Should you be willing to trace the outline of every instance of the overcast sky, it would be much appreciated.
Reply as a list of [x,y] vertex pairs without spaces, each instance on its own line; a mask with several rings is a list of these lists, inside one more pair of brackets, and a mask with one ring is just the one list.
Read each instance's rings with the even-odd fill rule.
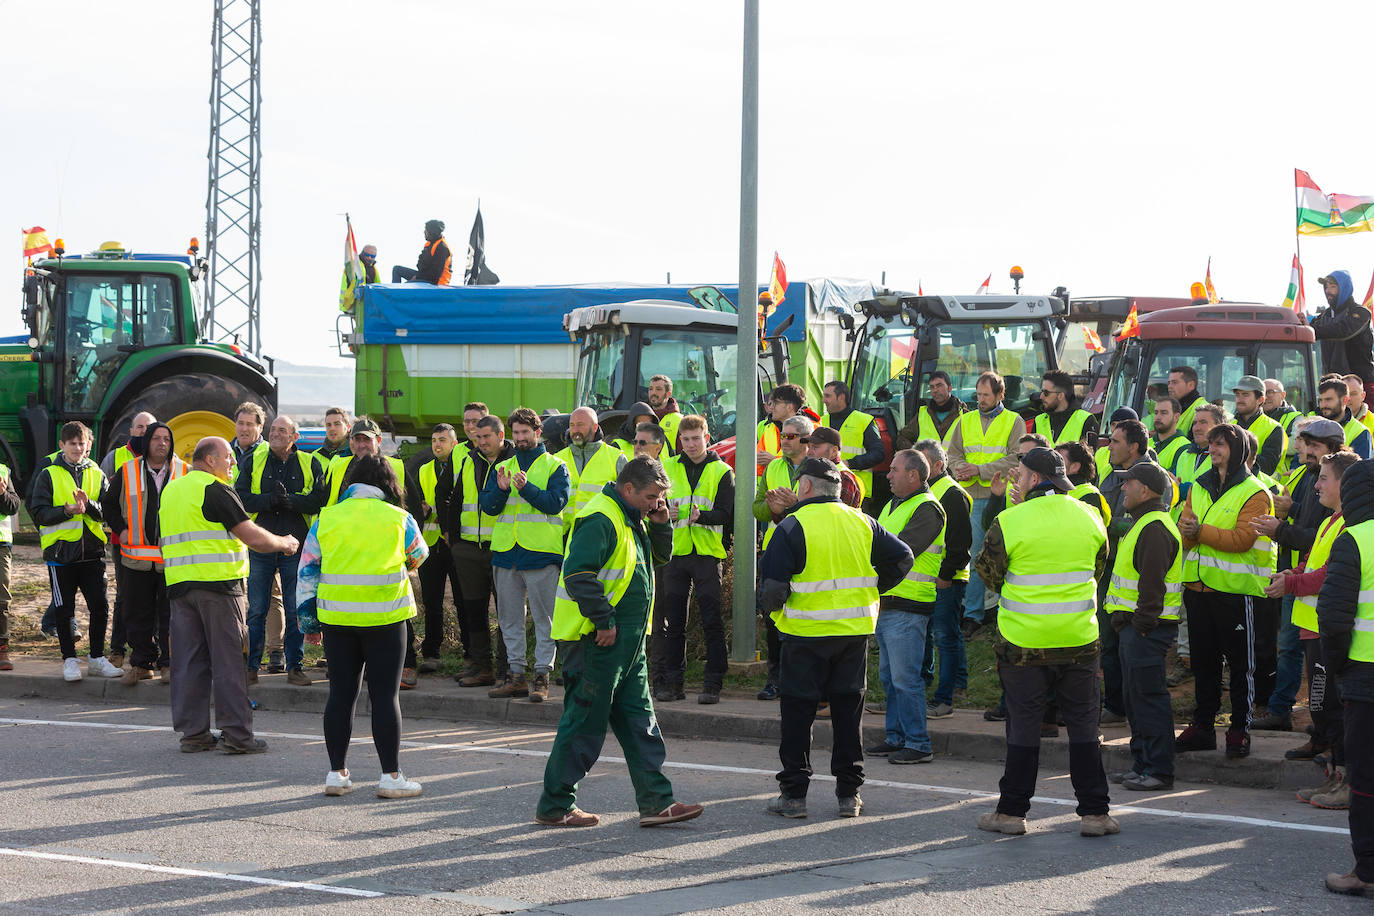
[[[1294,242],[1293,167],[1305,168],[1325,191],[1374,195],[1374,126],[1368,113],[1368,75],[1358,38],[1374,26],[1374,3],[1156,3],[1152,5],[985,3],[762,1],[759,272],[779,249],[793,278],[844,275],[934,292],[971,293],[989,272],[993,291],[1009,291],[1008,268],[1023,265],[1028,292],[1066,285],[1075,294],[1185,295],[1212,256],[1214,281],[1223,297],[1279,302],[1286,288]],[[479,196],[486,227],[488,263],[506,283],[655,282],[734,282],[738,271],[738,198],[742,5],[736,2],[305,2],[263,4],[262,298],[265,352],[299,363],[331,362],[345,211],[351,212],[359,242],[378,245],[381,265],[414,264],[426,218],[443,218],[459,269]],[[69,0],[60,6],[0,0],[0,114],[8,141],[0,145],[0,220],[14,244],[12,299],[0,332],[19,333],[19,229],[40,223],[78,252],[115,238],[136,249],[179,251],[205,228],[211,0],[112,3]],[[1320,297],[1317,275],[1347,266],[1362,297],[1374,268],[1374,233],[1302,243],[1310,296]]]

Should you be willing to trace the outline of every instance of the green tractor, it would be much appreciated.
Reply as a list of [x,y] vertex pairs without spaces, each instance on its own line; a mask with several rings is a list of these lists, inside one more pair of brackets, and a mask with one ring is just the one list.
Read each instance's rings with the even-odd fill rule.
[[110,241],[88,255],[65,256],[59,242],[55,257],[37,261],[24,272],[23,317],[29,336],[0,342],[0,458],[25,482],[39,459],[57,449],[58,431],[66,421],[81,420],[94,431],[93,459],[125,441],[132,417],[147,409],[172,428],[178,453],[187,460],[199,439],[212,435],[233,438],[235,406],[246,401],[258,402],[271,417],[278,402],[273,370],[236,345],[207,341],[200,282],[207,269],[194,240],[187,255],[133,253]]

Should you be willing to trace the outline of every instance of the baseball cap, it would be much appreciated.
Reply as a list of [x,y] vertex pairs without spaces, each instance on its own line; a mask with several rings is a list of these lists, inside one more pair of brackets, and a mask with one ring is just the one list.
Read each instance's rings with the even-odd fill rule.
[[1062,492],[1067,492],[1073,487],[1065,475],[1065,465],[1062,457],[1058,452],[1042,447],[1035,447],[1020,458],[1021,463],[1033,471],[1040,474],[1057,489]]
[[1145,461],[1137,461],[1131,468],[1118,472],[1120,480],[1138,480],[1155,493],[1161,495],[1172,493],[1172,485],[1168,474],[1163,468],[1153,462]]
[[1340,423],[1327,418],[1318,418],[1307,424],[1299,434],[1302,437],[1317,440],[1344,440],[1344,430]]
[[837,447],[841,447],[841,439],[838,431],[828,427],[816,427],[808,437],[809,441],[816,442],[822,442]]
[[1233,391],[1251,391],[1261,394],[1265,394],[1265,388],[1263,380],[1254,375],[1247,375],[1240,378],[1237,383],[1233,386]]
[[799,476],[807,476],[825,480],[835,483],[840,483],[841,479],[839,472],[835,464],[827,459],[813,458],[807,458],[801,465],[799,469]]
[[350,437],[360,435],[369,435],[379,439],[381,435],[381,429],[376,422],[370,418],[362,417],[357,420],[353,425],[350,432]]

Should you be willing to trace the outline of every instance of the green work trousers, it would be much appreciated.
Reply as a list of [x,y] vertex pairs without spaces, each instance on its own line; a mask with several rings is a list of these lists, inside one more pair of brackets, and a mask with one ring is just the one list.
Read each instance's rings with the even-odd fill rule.
[[565,693],[563,713],[545,771],[544,786],[537,813],[542,817],[558,817],[575,807],[577,787],[600,756],[609,724],[623,750],[641,815],[657,814],[674,802],[671,783],[661,770],[667,754],[650,699],[644,645],[645,617],[618,609],[618,637],[612,647],[598,647],[592,633],[577,641],[560,644]]

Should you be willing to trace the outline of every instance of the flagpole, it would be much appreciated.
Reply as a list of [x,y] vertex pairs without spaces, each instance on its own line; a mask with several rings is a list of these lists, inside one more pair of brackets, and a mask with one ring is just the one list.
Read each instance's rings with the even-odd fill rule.
[[756,392],[758,387],[757,332],[758,281],[757,276],[759,19],[759,0],[744,0],[739,244],[739,275],[737,301],[736,457],[731,656],[735,662],[753,661],[757,656],[755,628],[756,561],[754,550],[757,533],[752,510],[757,481],[754,471],[755,431],[757,420]]
[[[1300,202],[1296,170],[1295,167],[1294,183],[1295,205],[1295,252],[1299,265],[1301,264],[1300,223],[1298,215]],[[1303,299],[1303,291],[1300,287],[1296,292],[1295,299],[1295,303]],[[1299,274],[1299,283],[1302,283],[1302,273],[1300,269]],[[1305,302],[1303,312],[1306,313]]]

